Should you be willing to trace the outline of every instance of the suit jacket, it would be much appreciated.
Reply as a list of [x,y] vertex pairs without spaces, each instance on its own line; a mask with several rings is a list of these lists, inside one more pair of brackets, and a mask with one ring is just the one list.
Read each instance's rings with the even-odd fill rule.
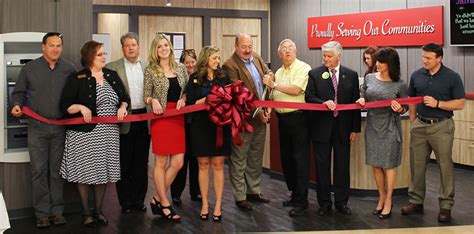
[[[321,66],[311,70],[309,73],[309,77],[305,95],[305,99],[307,103],[317,103],[321,104],[328,100],[334,100],[335,92],[330,75],[327,79],[322,79],[322,74],[326,72],[330,73],[327,67]],[[354,103],[360,98],[358,76],[357,72],[341,65],[339,73],[338,92],[338,104],[347,104]],[[310,125],[311,137],[313,141],[322,142],[329,142],[331,134],[333,123],[335,119],[332,111],[310,111]],[[349,137],[351,132],[360,132],[361,124],[361,115],[360,110],[352,110],[348,111],[339,111],[338,117],[339,119],[339,126],[338,126],[343,143],[349,144]]]
[[[228,74],[231,80],[234,82],[238,80],[242,80],[247,88],[252,91],[256,98],[260,99],[257,91],[256,86],[250,73],[246,66],[240,58],[235,52],[223,65],[222,67]],[[253,62],[257,69],[259,74],[262,77],[269,70],[262,58],[257,54],[253,52]]]
[[[93,116],[97,116],[96,97],[96,82],[95,78],[91,77],[91,71],[87,68],[86,68],[76,73],[73,73],[69,76],[61,96],[60,105],[60,109],[68,118],[79,117],[83,115],[79,112],[75,114],[68,114],[67,109],[74,104],[81,104],[87,107],[91,110]],[[121,80],[116,72],[107,68],[103,68],[102,70],[104,78],[112,87],[119,99],[119,102],[116,108],[119,108],[122,102],[127,102],[130,106],[130,98]],[[66,125],[67,129],[84,132],[90,132],[95,128],[96,124],[80,124],[78,125]]]
[[[125,63],[125,61],[124,57],[120,59],[116,60],[107,64],[106,68],[116,71],[123,83],[126,90],[129,95],[130,93],[128,79],[126,73],[124,61]],[[129,122],[125,122],[120,124],[120,134],[126,134],[129,132],[130,128],[130,124]],[[130,104],[128,107],[128,112],[131,113],[132,108]],[[144,70],[145,66],[142,62],[142,70]]]

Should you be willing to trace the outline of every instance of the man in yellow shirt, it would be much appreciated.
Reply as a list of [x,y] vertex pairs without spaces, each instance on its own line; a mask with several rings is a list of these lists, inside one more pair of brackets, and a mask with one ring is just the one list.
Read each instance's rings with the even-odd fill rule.
[[[286,183],[288,188],[291,192],[291,198],[287,201],[283,202],[283,206],[293,206],[288,215],[293,216],[303,215],[308,206],[309,163],[310,147],[308,127],[307,113],[301,110],[284,108],[276,108],[275,110],[278,117],[280,148],[281,163]],[[278,53],[283,65],[275,74],[275,82],[269,77],[264,77],[264,82],[267,86],[272,88],[273,101],[295,102],[305,103],[305,97],[304,93],[308,80],[308,72],[312,69],[309,65],[297,59],[296,56],[297,49],[295,43],[289,39],[285,39],[279,44]]]

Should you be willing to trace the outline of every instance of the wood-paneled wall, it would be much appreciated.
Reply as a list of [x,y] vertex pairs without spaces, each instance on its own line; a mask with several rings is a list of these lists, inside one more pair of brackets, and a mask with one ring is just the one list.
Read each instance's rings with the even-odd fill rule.
[[182,32],[186,33],[185,46],[187,48],[192,48],[196,49],[197,55],[202,47],[202,18],[200,17],[157,16],[145,16],[139,16],[139,30],[141,50],[141,58],[148,60],[149,52],[151,43],[157,32]]
[[120,41],[121,36],[129,31],[129,16],[130,15],[126,14],[102,13],[104,14],[98,14],[98,33],[110,33],[111,39],[111,50],[107,53],[111,53],[111,57],[112,61],[113,61],[122,57],[122,53]]
[[[280,41],[286,38],[294,40],[298,48],[298,58],[306,62],[313,67],[321,65],[321,53],[319,49],[308,49],[307,44],[307,34],[306,30],[308,17],[343,14],[411,8],[444,5],[444,37],[445,39],[443,63],[457,72],[463,77],[467,93],[474,91],[474,53],[474,47],[457,47],[449,46],[449,0],[399,0],[387,1],[369,0],[347,1],[321,0],[301,0],[297,1],[285,0],[271,0],[271,36],[271,47],[270,51],[272,66],[274,70],[281,66],[281,62],[278,58],[276,51]],[[396,47],[401,59],[401,70],[402,79],[407,81],[412,73],[417,69],[422,68],[421,59],[421,51],[420,47]],[[350,48],[344,50],[343,54],[342,63],[347,66],[357,71],[361,75],[366,69],[362,61],[362,55],[364,48]]]
[[[233,9],[246,10],[270,10],[270,0],[171,0],[172,7],[201,8]],[[160,1],[154,0],[93,0],[93,5],[132,5],[149,6],[153,6],[164,7],[166,2],[165,0]]]
[[0,33],[17,32],[40,32],[57,31],[63,33],[64,37],[63,58],[73,62],[80,68],[80,49],[85,42],[92,39],[92,0],[83,0],[79,1],[73,0],[62,0],[58,1],[52,0],[3,0],[0,2],[2,14]]
[[261,48],[261,34],[260,19],[248,19],[226,18],[211,18],[211,45],[217,46],[221,51],[221,55],[222,63],[226,61],[235,51],[235,37],[237,33],[244,32],[248,33],[252,36],[254,51],[260,54]]

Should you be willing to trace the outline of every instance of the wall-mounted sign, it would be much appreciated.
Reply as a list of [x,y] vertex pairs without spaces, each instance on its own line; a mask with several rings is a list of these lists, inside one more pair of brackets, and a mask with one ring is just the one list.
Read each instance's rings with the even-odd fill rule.
[[331,40],[339,41],[345,47],[366,47],[371,45],[382,46],[417,46],[432,42],[440,44],[444,44],[443,35],[443,6],[438,6],[434,7],[414,8],[408,9],[384,11],[317,17],[308,17],[308,48],[320,48],[321,45]]
[[466,46],[470,46],[474,45],[474,0],[451,0],[450,3],[450,36],[451,45]]

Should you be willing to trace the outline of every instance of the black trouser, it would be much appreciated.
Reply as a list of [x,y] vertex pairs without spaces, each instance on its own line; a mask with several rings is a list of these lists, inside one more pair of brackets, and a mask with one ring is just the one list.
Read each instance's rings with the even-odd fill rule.
[[347,205],[349,197],[350,183],[350,139],[342,139],[339,130],[338,118],[337,117],[333,123],[330,142],[317,142],[313,141],[313,147],[315,156],[316,168],[316,187],[318,203],[322,207],[332,207],[332,202],[330,194],[331,188],[331,153],[334,149],[333,184],[333,188],[335,196],[335,206]]
[[[130,127],[129,134],[120,134],[120,155],[121,179],[116,183],[116,187],[120,205],[125,209],[133,207],[139,207],[143,206],[145,197],[147,191],[148,179],[147,168],[148,170],[148,160],[150,145],[150,136],[148,132],[148,126],[147,121],[142,121],[140,122],[132,122]],[[146,109],[143,110],[146,114]],[[135,114],[139,114],[134,112],[133,112]]]
[[199,170],[198,165],[197,158],[192,155],[190,144],[189,124],[187,122],[185,127],[186,133],[186,152],[184,156],[184,161],[183,166],[176,176],[170,187],[172,197],[177,197],[179,198],[184,190],[186,183],[187,169],[189,164],[189,191],[192,198],[200,194],[198,178],[198,174]]
[[295,111],[289,113],[281,114],[277,114],[278,118],[280,149],[280,155],[283,172],[288,189],[292,192],[292,198],[298,206],[308,207],[309,166],[310,148],[308,125],[307,113],[303,111]]

